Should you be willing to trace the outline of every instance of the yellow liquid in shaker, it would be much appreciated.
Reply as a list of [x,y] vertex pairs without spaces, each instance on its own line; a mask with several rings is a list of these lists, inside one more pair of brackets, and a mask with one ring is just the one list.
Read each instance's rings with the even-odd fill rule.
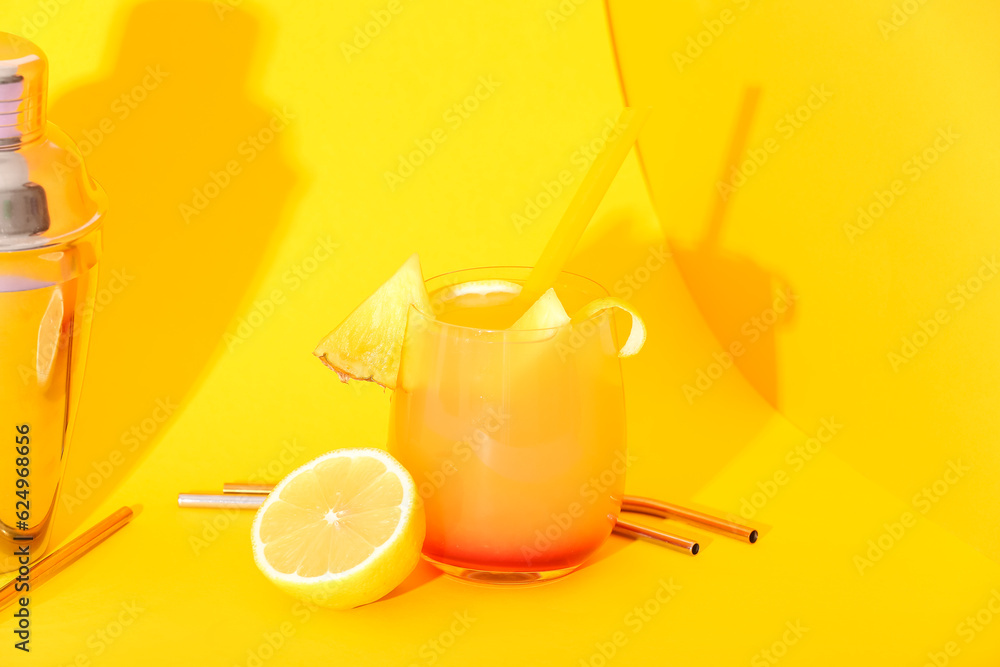
[[75,398],[79,389],[89,327],[86,303],[95,270],[91,269],[63,283],[14,291],[0,291],[0,495],[4,500],[0,504],[0,572],[13,571],[18,566],[15,551],[27,543],[34,563],[48,546],[50,524],[54,513],[65,459],[68,434],[72,426]]

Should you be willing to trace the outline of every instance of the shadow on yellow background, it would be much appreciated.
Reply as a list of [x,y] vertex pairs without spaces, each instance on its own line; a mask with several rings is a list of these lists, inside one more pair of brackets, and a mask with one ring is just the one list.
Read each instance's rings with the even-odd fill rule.
[[[727,252],[716,243],[717,236],[709,232],[695,247],[687,247],[675,240],[670,241],[675,261],[702,315],[718,341],[721,349],[721,358],[714,360],[714,365],[703,371],[711,381],[717,367],[725,370],[731,362],[741,371],[748,381],[772,407],[778,409],[780,400],[775,332],[794,311],[795,293],[776,276],[747,257]],[[696,381],[691,387],[701,392]]]
[[[749,383],[805,434],[833,415],[849,426],[829,449],[912,509],[921,508],[920,495],[961,464],[975,471],[931,506],[934,520],[993,560],[1000,560],[996,494],[1000,461],[995,440],[1000,421],[995,408],[1000,358],[994,341],[1000,314],[994,252],[998,245],[996,174],[998,89],[993,85],[1000,62],[994,43],[1000,15],[990,3],[923,3],[853,2],[839,4],[734,2],[650,4],[634,0],[609,0],[618,60],[629,102],[659,108],[666,122],[647,127],[640,142],[649,186],[689,291],[722,348],[745,337],[742,328],[770,307],[773,273],[780,273],[797,298],[794,327],[779,319],[738,362]],[[738,91],[752,82],[766,91],[739,162],[742,180],[728,179],[738,189],[717,243],[704,242],[704,194],[713,193]]]
[[[628,410],[629,448],[638,457],[634,469],[629,469],[629,493],[686,501],[731,462],[732,458],[757,436],[771,414],[755,396],[732,387],[739,374],[734,366],[703,393],[707,396],[684,401],[684,387],[697,384],[697,376],[690,372],[692,350],[707,348],[707,336],[697,345],[692,345],[692,337],[709,331],[693,331],[687,322],[678,320],[677,305],[692,299],[674,264],[680,265],[676,250],[660,230],[652,230],[643,224],[640,212],[620,208],[593,222],[598,231],[570,261],[568,269],[596,280],[614,295],[633,304],[642,315],[650,335],[640,361],[623,363]],[[722,271],[710,277],[722,291],[729,289],[730,279],[738,286],[732,301],[726,300],[712,305],[720,321],[735,317],[729,307],[748,308],[734,299],[747,288],[740,284],[747,276]],[[712,415],[713,402],[727,396],[728,414],[724,420]],[[619,335],[626,335],[627,325],[618,317]],[[706,349],[705,359],[712,359]]]
[[56,539],[70,532],[149,450],[222,344],[229,324],[265,259],[269,242],[282,223],[289,199],[299,177],[286,155],[287,129],[295,114],[274,101],[258,99],[259,75],[254,63],[260,55],[264,21],[246,11],[230,9],[221,18],[211,3],[163,1],[140,4],[119,19],[120,41],[109,48],[103,76],[82,84],[53,101],[50,117],[77,141],[91,172],[114,197],[107,222],[106,249],[95,310],[97,314],[80,414],[66,475]]
[[682,239],[670,239],[674,259],[697,306],[720,346],[712,361],[685,390],[688,400],[703,394],[720,374],[735,365],[772,408],[779,409],[778,366],[775,329],[793,314],[796,296],[789,286],[749,257],[727,250],[721,242],[729,208],[735,193],[731,187],[728,192],[723,187],[743,159],[747,135],[752,128],[760,90],[757,85],[744,88],[743,102],[736,119],[726,156],[721,161],[721,178],[713,189],[712,201],[703,232],[693,245],[686,245]]

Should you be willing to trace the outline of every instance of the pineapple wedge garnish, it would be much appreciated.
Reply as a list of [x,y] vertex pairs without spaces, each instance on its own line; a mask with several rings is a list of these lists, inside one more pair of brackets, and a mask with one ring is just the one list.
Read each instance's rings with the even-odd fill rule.
[[337,372],[343,382],[353,379],[371,381],[391,390],[396,387],[409,306],[414,305],[425,313],[431,313],[430,299],[425,287],[418,256],[414,254],[381,286],[320,342],[314,353],[327,366]]

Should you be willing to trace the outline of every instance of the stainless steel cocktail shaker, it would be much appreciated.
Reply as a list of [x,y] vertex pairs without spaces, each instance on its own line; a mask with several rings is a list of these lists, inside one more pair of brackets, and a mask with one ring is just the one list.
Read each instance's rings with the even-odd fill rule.
[[46,120],[47,59],[32,42],[0,32],[0,573],[17,569],[26,550],[34,563],[47,547],[83,377],[101,247],[100,229],[106,208],[105,194],[87,173],[79,150],[68,136]]

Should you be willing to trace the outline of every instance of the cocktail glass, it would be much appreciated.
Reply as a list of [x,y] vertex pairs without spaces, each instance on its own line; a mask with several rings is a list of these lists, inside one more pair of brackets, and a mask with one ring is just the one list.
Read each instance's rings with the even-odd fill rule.
[[[427,533],[423,548],[423,557],[448,574],[467,580],[494,583],[524,583],[558,578],[578,568],[610,535],[620,510],[626,473],[625,409],[613,314],[604,310],[585,320],[548,328],[521,330],[454,324],[465,319],[501,323],[511,315],[504,309],[514,294],[502,286],[522,285],[531,269],[519,267],[493,267],[459,271],[426,280],[433,313],[410,307],[397,387],[392,399],[389,449],[412,474],[426,506]],[[594,299],[609,296],[604,288],[586,278],[563,271],[553,287],[570,314]]]

